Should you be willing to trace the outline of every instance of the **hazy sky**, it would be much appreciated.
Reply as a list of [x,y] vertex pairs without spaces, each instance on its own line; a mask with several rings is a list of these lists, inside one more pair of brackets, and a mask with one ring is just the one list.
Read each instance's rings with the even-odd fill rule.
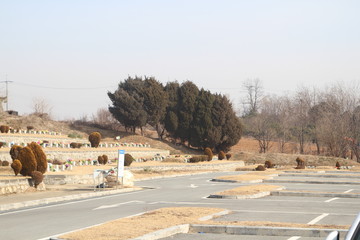
[[[0,81],[9,80],[9,108],[23,114],[32,112],[33,99],[45,99],[52,108],[53,116],[57,119],[68,119],[93,114],[100,108],[109,106],[107,91],[115,91],[118,83],[129,76],[153,76],[161,82],[191,80],[199,87],[229,95],[235,105],[239,103],[242,82],[248,79],[260,78],[267,93],[281,94],[294,91],[300,86],[310,86],[323,87],[327,84],[342,81],[346,83],[360,81],[360,1],[332,0],[201,0],[63,0],[0,0]],[[5,83],[0,83],[0,93],[5,94]]]

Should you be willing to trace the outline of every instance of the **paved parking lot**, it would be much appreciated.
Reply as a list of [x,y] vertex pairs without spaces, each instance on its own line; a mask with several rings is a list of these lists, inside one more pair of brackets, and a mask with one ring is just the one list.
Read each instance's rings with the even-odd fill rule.
[[[246,199],[242,200],[236,199],[206,199],[206,202],[216,203],[217,206],[226,208],[232,211],[230,214],[219,217],[215,220],[220,222],[237,221],[260,221],[286,223],[315,224],[328,225],[351,225],[353,220],[360,211],[360,198],[334,197],[324,197],[320,194],[330,192],[340,194],[345,193],[360,194],[360,180],[359,173],[352,173],[348,179],[346,174],[339,174],[336,176],[325,175],[320,173],[318,176],[295,175],[283,175],[273,179],[284,181],[275,185],[281,185],[286,187],[286,191],[311,192],[318,194],[318,196],[272,196],[256,199]],[[292,240],[325,239],[325,237],[280,236],[268,236],[258,235],[254,236],[246,235],[230,235],[202,233],[193,233],[191,234],[179,234],[163,239],[174,239],[178,240],[189,239],[249,239],[270,240],[274,239],[283,240],[281,239]],[[302,181],[300,183],[291,181]],[[346,185],[341,183],[346,181]]]

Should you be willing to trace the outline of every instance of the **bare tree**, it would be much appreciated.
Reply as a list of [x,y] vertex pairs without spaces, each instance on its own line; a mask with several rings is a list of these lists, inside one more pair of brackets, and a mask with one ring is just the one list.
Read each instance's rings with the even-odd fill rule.
[[243,101],[244,111],[244,115],[246,116],[253,115],[257,114],[260,107],[260,102],[264,95],[263,90],[262,82],[258,79],[250,79],[244,82],[243,83],[243,87],[246,92],[246,96],[244,100]]
[[51,117],[52,108],[49,104],[45,99],[38,98],[34,98],[33,100],[33,104],[32,109],[33,107],[33,113],[42,117]]

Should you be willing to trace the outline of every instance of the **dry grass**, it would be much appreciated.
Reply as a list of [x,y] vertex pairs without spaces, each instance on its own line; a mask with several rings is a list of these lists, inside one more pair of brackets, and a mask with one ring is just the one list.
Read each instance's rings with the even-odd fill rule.
[[221,192],[215,193],[215,195],[230,195],[234,196],[241,195],[251,195],[256,194],[262,192],[267,192],[277,190],[283,188],[281,186],[271,185],[252,185],[250,186],[243,186],[228,190]]
[[312,228],[321,229],[347,229],[350,227],[346,225],[315,225],[292,223],[270,222],[235,221],[229,222],[208,220],[210,221],[199,221],[199,218],[217,213],[225,209],[213,208],[178,207],[176,208],[164,208],[149,212],[142,215],[128,218],[124,218],[105,223],[101,225],[81,230],[61,236],[59,238],[70,240],[81,240],[85,239],[90,240],[117,240],[130,239],[173,226],[183,224],[194,224],[217,225],[257,226],[280,227]]
[[85,239],[90,240],[118,240],[129,239],[144,235],[148,233],[181,224],[198,223],[200,218],[206,216],[223,211],[225,209],[213,208],[201,208],[179,207],[177,208],[164,208],[149,212],[142,215],[129,218],[124,218],[113,221],[97,226],[61,236],[62,239],[81,240]]
[[236,181],[240,182],[245,181],[250,181],[259,180],[270,179],[270,177],[269,175],[264,173],[265,174],[259,174],[247,173],[245,174],[237,175],[233,175],[217,177],[217,179],[226,180]]

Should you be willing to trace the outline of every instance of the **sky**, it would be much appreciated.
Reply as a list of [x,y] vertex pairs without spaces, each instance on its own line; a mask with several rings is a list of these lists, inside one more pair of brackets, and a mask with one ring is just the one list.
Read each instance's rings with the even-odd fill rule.
[[118,84],[129,76],[152,76],[164,84],[170,81],[192,81],[200,88],[227,95],[238,108],[244,92],[242,83],[250,79],[258,79],[262,82],[265,93],[281,95],[294,92],[301,87],[314,87],[323,88],[337,82],[348,84],[360,81],[360,1],[350,0],[164,0],[0,0],[0,95],[6,95],[6,85],[3,81],[8,81],[8,109],[18,111],[21,115],[33,112],[34,101],[44,100],[51,109],[53,118],[60,120],[78,119],[86,116],[90,118],[99,108],[107,108],[110,103],[107,92],[115,92]]

